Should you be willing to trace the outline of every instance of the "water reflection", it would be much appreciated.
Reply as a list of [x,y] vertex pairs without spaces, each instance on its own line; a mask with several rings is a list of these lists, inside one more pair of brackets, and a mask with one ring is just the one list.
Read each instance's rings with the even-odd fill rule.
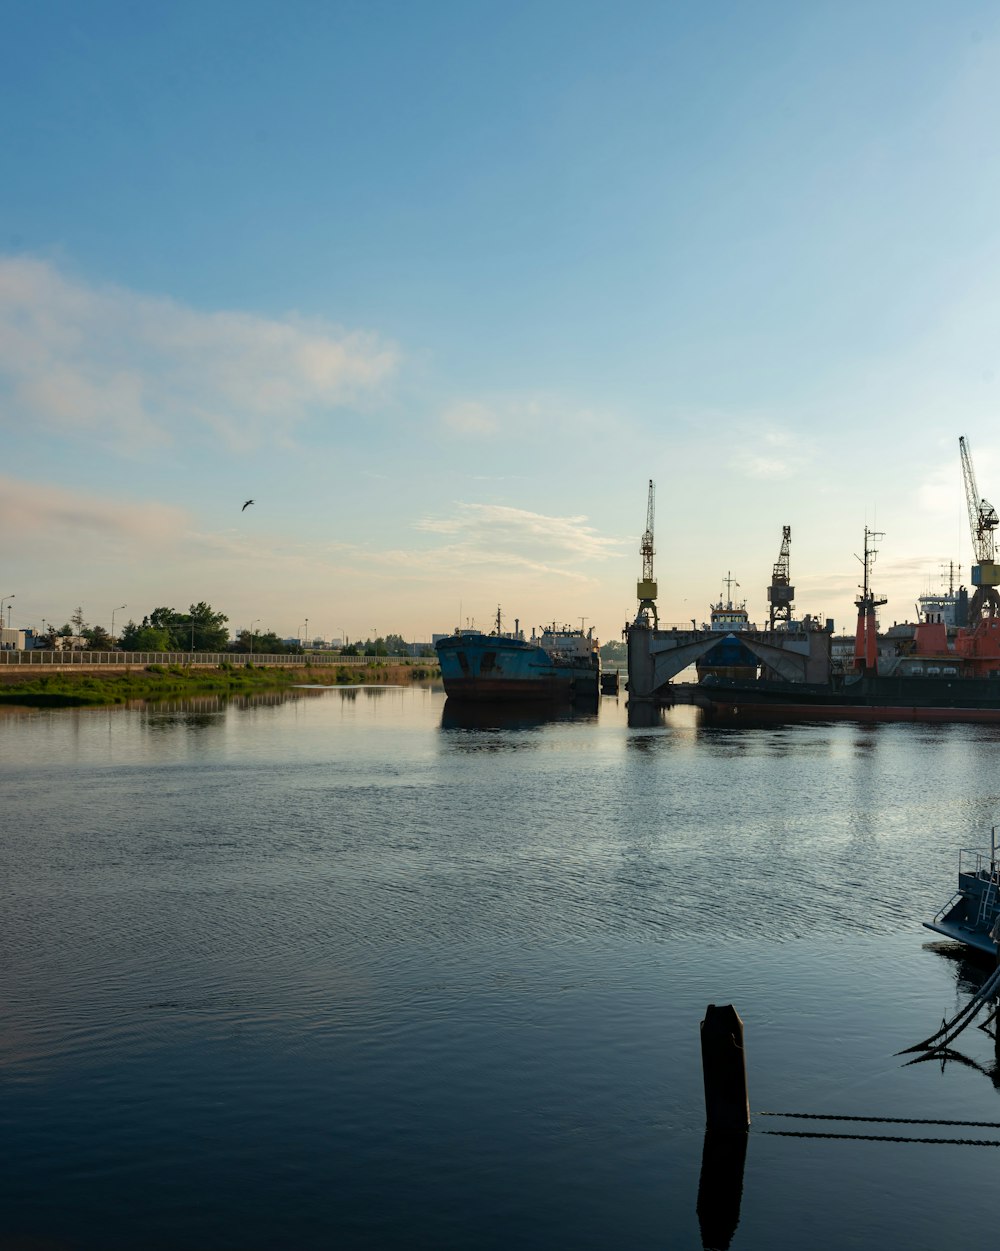
[[739,1222],[743,1187],[746,1154],[749,1135],[743,1132],[707,1130],[705,1134],[697,1203],[697,1214],[704,1251],[728,1251]]
[[627,721],[629,728],[636,728],[641,729],[661,727],[665,725],[664,707],[650,703],[638,703],[634,701],[630,701],[627,706]]
[[595,722],[598,718],[596,709],[569,706],[525,704],[483,704],[447,699],[442,710],[441,729],[446,731],[483,730],[523,731],[539,729],[547,725],[562,722]]

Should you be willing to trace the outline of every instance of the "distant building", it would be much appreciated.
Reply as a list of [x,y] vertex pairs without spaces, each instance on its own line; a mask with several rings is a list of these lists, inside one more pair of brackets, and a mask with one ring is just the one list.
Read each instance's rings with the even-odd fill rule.
[[70,636],[56,635],[54,639],[54,650],[87,650],[89,646],[87,639],[82,636]]

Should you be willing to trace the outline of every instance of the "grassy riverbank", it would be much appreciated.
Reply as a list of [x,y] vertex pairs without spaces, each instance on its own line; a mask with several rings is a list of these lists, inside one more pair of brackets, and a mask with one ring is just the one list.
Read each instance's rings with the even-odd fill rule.
[[64,707],[121,704],[133,700],[173,699],[205,694],[244,695],[301,685],[405,684],[440,676],[435,664],[374,664],[370,666],[332,666],[257,667],[239,663],[212,669],[171,666],[153,666],[115,671],[70,673],[4,672],[0,678],[0,704],[41,707]]

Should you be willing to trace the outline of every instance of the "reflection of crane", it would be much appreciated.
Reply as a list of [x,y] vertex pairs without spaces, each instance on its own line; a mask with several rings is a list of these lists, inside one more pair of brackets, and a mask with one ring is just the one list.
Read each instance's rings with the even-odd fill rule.
[[790,565],[789,558],[791,526],[784,526],[781,546],[778,559],[773,568],[772,581],[766,592],[770,606],[769,615],[769,629],[774,630],[777,621],[783,622],[786,629],[790,627],[794,595],[794,588],[790,583]]
[[655,601],[657,596],[657,584],[654,578],[653,566],[654,546],[654,518],[655,488],[653,480],[649,480],[646,528],[641,541],[640,550],[643,562],[642,577],[637,584],[637,595],[639,602],[637,617],[637,622],[647,614],[651,614],[654,630],[658,625],[658,615]]
[[1000,595],[995,588],[1000,582],[1000,567],[996,564],[994,531],[1000,522],[1000,518],[991,504],[979,495],[968,445],[963,435],[959,440],[960,451],[973,547],[976,563],[972,566],[971,579],[976,589],[969,607],[969,623],[972,627],[984,616],[994,617],[1000,614]]

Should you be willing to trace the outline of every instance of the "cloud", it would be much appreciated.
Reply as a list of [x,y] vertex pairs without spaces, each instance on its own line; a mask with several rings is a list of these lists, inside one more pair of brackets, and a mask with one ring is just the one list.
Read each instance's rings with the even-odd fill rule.
[[229,311],[202,312],[168,299],[148,296],[117,287],[93,287],[63,274],[47,261],[0,256],[0,424],[31,423],[66,434],[97,436],[124,450],[169,442],[182,431],[209,431],[235,448],[275,437],[287,439],[297,423],[308,416],[328,414],[377,391],[394,373],[399,359],[395,348],[369,333],[344,331],[323,321],[292,316],[276,319]]
[[461,435],[479,436],[491,435],[497,431],[498,423],[495,413],[486,405],[478,402],[464,401],[452,405],[442,415],[442,422],[448,429]]
[[582,515],[565,517],[551,516],[504,505],[457,502],[452,515],[422,518],[415,527],[424,533],[455,538],[444,548],[431,549],[416,557],[418,563],[483,568],[518,568],[576,578],[588,578],[593,563],[619,558],[625,540],[600,536]]
[[448,432],[469,438],[490,438],[501,433],[511,436],[529,434],[535,437],[547,433],[559,436],[570,434],[582,443],[587,436],[605,434],[613,430],[618,437],[624,437],[632,425],[622,413],[603,412],[580,406],[567,397],[552,393],[536,393],[491,395],[485,398],[467,398],[454,401],[441,412],[439,422]]
[[27,482],[0,475],[0,525],[7,534],[31,535],[33,542],[56,537],[63,543],[91,544],[97,538],[105,545],[110,541],[134,541],[139,544],[169,542],[186,532],[187,517],[180,509],[153,503],[112,501],[103,496],[93,496],[52,485]]
[[812,458],[812,449],[806,442],[794,433],[775,427],[765,429],[744,430],[739,438],[747,450],[731,458],[730,465],[737,472],[752,479],[779,480],[791,478],[803,472]]

